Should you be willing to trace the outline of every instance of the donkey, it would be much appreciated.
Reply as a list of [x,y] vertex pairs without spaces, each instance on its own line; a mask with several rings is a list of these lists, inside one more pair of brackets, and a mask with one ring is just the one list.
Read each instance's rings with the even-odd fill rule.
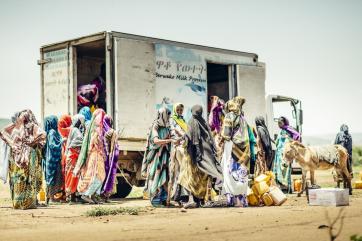
[[344,188],[349,188],[349,194],[352,195],[351,176],[347,168],[348,152],[343,146],[339,145],[313,146],[307,147],[300,143],[301,142],[293,141],[285,144],[285,147],[283,153],[283,159],[287,161],[289,164],[295,159],[297,163],[299,163],[302,168],[302,190],[298,194],[299,198],[301,196],[305,188],[306,184],[306,175],[309,170],[310,173],[311,183],[315,185],[315,180],[314,176],[315,170],[326,170],[334,168],[336,173],[343,178],[344,182]]

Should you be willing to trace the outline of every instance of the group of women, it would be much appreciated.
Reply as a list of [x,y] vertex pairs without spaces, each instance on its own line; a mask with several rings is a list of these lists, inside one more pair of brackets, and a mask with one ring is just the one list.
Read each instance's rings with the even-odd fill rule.
[[[183,103],[174,104],[173,113],[164,106],[157,111],[157,117],[151,125],[141,171],[146,180],[145,189],[153,206],[167,206],[177,203],[186,208],[193,208],[208,204],[217,194],[225,197],[226,206],[248,207],[247,196],[249,173],[258,175],[271,170],[275,173],[277,183],[287,191],[291,191],[291,168],[282,158],[283,147],[288,140],[300,140],[300,134],[292,128],[285,116],[278,119],[281,130],[276,142],[275,155],[272,146],[273,141],[270,136],[263,117],[256,117],[254,128],[247,123],[242,108],[246,100],[239,95],[226,102],[213,95],[207,122],[203,117],[204,110],[199,104],[191,108],[192,116],[187,124],[183,116]],[[47,202],[76,202],[99,203],[105,201],[113,194],[119,153],[117,132],[112,128],[112,118],[102,109],[96,109],[92,114],[89,107],[83,107],[76,116],[64,115],[59,119],[53,115],[44,118],[44,128],[41,128],[31,110],[24,110],[15,114],[12,118],[12,123],[0,131],[2,150],[0,157],[0,178],[6,181],[8,176],[13,206],[17,209],[35,208],[38,204],[37,195],[45,186]],[[44,176],[45,185],[41,182]]]
[[291,127],[286,117],[281,117],[278,123],[281,130],[276,142],[277,149],[275,155],[272,146],[272,140],[263,117],[257,117],[255,121],[256,129],[249,125],[246,120],[242,108],[245,102],[243,97],[237,96],[226,102],[213,95],[207,122],[203,117],[203,108],[199,105],[192,106],[192,116],[187,124],[182,116],[184,107],[182,103],[178,103],[173,106],[173,114],[165,107],[159,108],[156,118],[151,126],[143,161],[142,174],[146,179],[146,190],[153,206],[167,206],[178,203],[187,209],[209,204],[214,192],[225,197],[227,206],[248,207],[247,196],[248,182],[250,173],[257,175],[270,171],[275,173],[277,184],[287,191],[291,191],[291,169],[283,159],[282,154],[285,143],[290,140],[300,140],[300,134]]
[[12,123],[3,129],[0,133],[0,137],[3,141],[6,151],[2,152],[1,161],[2,166],[8,165],[7,173],[2,173],[1,177],[5,182],[8,175],[12,200],[14,209],[24,209],[35,208],[38,204],[37,195],[43,187],[42,176],[44,176],[47,202],[51,201],[58,202],[76,202],[99,203],[108,200],[114,189],[115,180],[119,150],[117,143],[117,133],[112,127],[112,118],[101,109],[96,109],[92,114],[89,107],[83,107],[76,116],[62,115],[59,120],[55,115],[47,116],[44,120],[44,128],[41,128],[31,110],[24,110],[15,114],[12,118]]

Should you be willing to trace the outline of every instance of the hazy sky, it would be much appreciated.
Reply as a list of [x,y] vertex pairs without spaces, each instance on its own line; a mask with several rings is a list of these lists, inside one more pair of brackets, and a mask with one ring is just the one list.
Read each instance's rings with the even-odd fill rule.
[[0,117],[9,118],[12,113],[19,109],[30,108],[39,116],[40,112],[40,77],[39,66],[35,63],[39,58],[39,46],[105,30],[130,33],[223,48],[258,53],[260,61],[266,62],[266,90],[268,94],[282,94],[302,99],[304,112],[304,134],[334,133],[338,131],[341,123],[348,123],[352,132],[362,132],[362,1],[333,0],[315,1],[243,1],[239,0],[209,1],[184,0],[180,1],[105,1],[50,1],[34,1],[0,0],[0,27],[1,31],[0,44],[1,48],[0,61],[1,74]]

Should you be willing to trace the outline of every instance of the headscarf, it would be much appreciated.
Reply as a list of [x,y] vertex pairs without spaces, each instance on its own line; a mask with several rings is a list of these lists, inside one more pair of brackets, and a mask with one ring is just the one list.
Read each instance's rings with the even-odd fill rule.
[[289,125],[289,120],[285,117],[283,116],[278,119],[282,121],[283,121],[284,125],[284,126],[280,128],[286,131],[291,135],[293,140],[301,141],[300,140],[300,133],[294,129],[294,128]]
[[72,121],[71,128],[69,136],[67,140],[66,149],[66,155],[69,150],[69,148],[78,148],[82,146],[83,139],[85,128],[85,121],[84,116],[80,114],[77,114],[72,117]]
[[104,132],[103,127],[103,122],[105,114],[104,110],[100,108],[94,111],[94,113],[88,128],[86,130],[85,137],[84,137],[80,153],[77,162],[76,166],[73,172],[74,172],[75,175],[79,170],[85,163],[87,159],[89,151],[92,146],[91,139],[92,141],[92,135],[97,132],[97,136],[99,143],[103,143]]
[[62,138],[58,131],[58,118],[53,115],[44,118],[44,129],[47,134],[47,142],[44,148],[45,160],[45,179],[47,184],[50,185],[54,184],[56,176],[55,175],[57,169],[60,164],[62,148]]
[[266,154],[266,157],[271,157],[272,155],[272,151],[271,138],[267,127],[265,123],[265,120],[263,116],[258,116],[257,118],[256,116],[255,122],[257,130],[258,137],[260,138],[262,146]]
[[188,135],[191,141],[194,145],[196,145],[200,144],[201,134],[202,131],[208,135],[207,141],[212,145],[215,146],[214,140],[213,140],[210,128],[202,116],[203,112],[203,109],[201,105],[194,105],[191,110],[192,114],[192,116],[189,122],[189,127]]
[[62,115],[59,120],[58,125],[58,130],[62,137],[64,138],[68,138],[69,134],[71,129],[72,119],[70,115]]
[[99,97],[99,92],[97,86],[93,84],[86,84],[88,85],[83,85],[78,87],[77,92],[77,97],[78,103],[79,103],[83,106],[90,106],[95,103],[96,103]]
[[154,122],[154,124],[158,127],[169,127],[169,120],[171,113],[166,107],[162,107],[158,110],[157,115],[157,117]]
[[236,96],[230,100],[225,104],[225,111],[226,113],[230,112],[234,112],[237,116],[241,114],[242,114],[242,107],[245,102],[245,98],[244,98],[240,96]]
[[208,119],[210,127],[212,131],[216,131],[216,133],[220,133],[223,119],[223,110],[225,103],[220,98],[216,96],[213,96],[211,97],[212,101],[211,108],[210,110],[209,119]]
[[39,147],[41,148],[45,145],[46,139],[46,133],[40,128],[38,123],[32,111],[30,110],[23,110],[15,115],[13,119],[14,123],[12,123],[5,127],[0,133],[0,138],[2,138],[6,144],[10,146],[12,155],[14,159],[16,165],[21,168],[28,165],[30,156],[31,148]]
[[182,115],[178,115],[176,109],[177,111],[177,107],[181,106],[184,107],[182,103],[176,103],[175,105],[174,103],[173,110],[173,114],[171,118],[174,119],[177,124],[186,132],[187,132],[187,124],[184,119]]
[[336,139],[335,144],[339,144],[345,147],[350,155],[352,155],[352,138],[349,132],[349,129],[347,125],[346,124],[342,124],[340,128],[340,131],[337,135]]
[[83,107],[82,107],[79,112],[79,114],[83,115],[85,120],[85,125],[87,126],[89,125],[92,118],[92,114],[90,108],[87,106]]

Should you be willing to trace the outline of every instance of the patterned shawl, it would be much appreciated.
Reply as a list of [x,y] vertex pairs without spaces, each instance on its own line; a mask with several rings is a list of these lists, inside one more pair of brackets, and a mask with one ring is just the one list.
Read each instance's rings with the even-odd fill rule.
[[105,114],[104,110],[99,108],[94,113],[88,128],[87,129],[83,141],[80,153],[78,158],[77,163],[73,172],[74,172],[75,175],[82,167],[86,162],[90,149],[92,146],[91,139],[92,141],[92,135],[96,133],[98,137],[99,138],[100,138],[99,142],[103,144],[104,133],[103,126],[103,122]]
[[83,139],[85,127],[85,120],[83,115],[77,114],[76,115],[72,117],[72,123],[70,133],[67,140],[66,149],[66,156],[69,151],[70,148],[78,148],[82,146]]
[[233,98],[226,103],[225,108],[226,113],[230,112],[234,112],[237,116],[238,115],[242,114],[242,107],[245,102],[245,98],[241,97],[242,96],[238,96]]
[[41,148],[45,145],[46,139],[46,134],[39,126],[32,111],[30,110],[23,110],[15,115],[14,119],[14,123],[10,124],[0,131],[0,138],[2,138],[6,144],[10,146],[12,155],[14,159],[16,165],[21,168],[28,165],[30,156],[31,148],[39,147]]

